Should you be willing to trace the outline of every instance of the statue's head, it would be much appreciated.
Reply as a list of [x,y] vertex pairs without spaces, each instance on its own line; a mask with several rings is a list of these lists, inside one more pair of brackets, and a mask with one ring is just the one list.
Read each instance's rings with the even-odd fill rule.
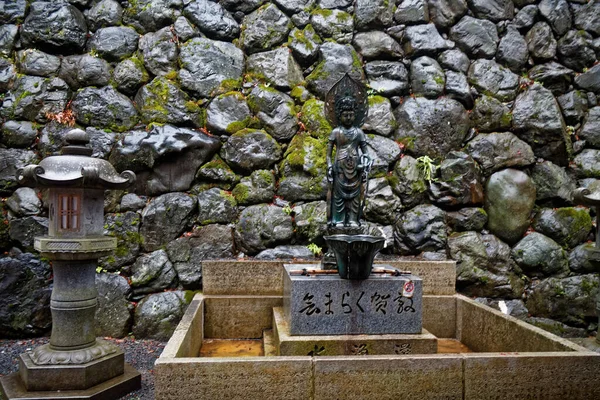
[[355,122],[357,103],[355,98],[351,95],[347,95],[340,98],[336,105],[336,116],[338,120],[341,124],[347,128],[353,126]]

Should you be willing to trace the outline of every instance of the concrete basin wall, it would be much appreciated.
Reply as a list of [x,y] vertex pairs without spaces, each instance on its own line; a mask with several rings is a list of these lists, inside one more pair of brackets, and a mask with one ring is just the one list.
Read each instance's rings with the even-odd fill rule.
[[[447,286],[435,280],[435,274],[431,273],[429,292],[424,298],[424,328],[439,337],[458,339],[476,353],[452,354],[371,356],[202,358],[198,356],[204,338],[237,338],[260,337],[263,329],[272,327],[272,307],[280,306],[282,299],[278,279],[272,279],[270,285],[247,285],[242,273],[236,275],[235,295],[225,295],[215,279],[205,287],[205,294],[197,294],[156,364],[155,370],[157,399],[314,399],[516,399],[600,399],[600,355],[459,295],[446,295]],[[251,266],[253,277],[263,271],[280,272],[275,263],[261,263],[263,267]],[[218,272],[224,278],[234,269],[247,270],[243,264],[230,263]],[[218,266],[213,264],[208,267],[209,272]]]

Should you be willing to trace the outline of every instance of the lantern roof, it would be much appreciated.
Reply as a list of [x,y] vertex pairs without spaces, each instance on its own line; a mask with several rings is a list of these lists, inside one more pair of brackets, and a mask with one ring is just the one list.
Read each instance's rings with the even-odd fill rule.
[[34,187],[70,187],[96,189],[125,189],[134,183],[136,176],[132,171],[126,170],[119,174],[109,162],[105,160],[91,157],[92,151],[89,145],[89,135],[81,129],[73,129],[65,137],[66,145],[62,147],[61,155],[46,157],[37,165],[29,165],[17,171],[17,180],[22,185]]

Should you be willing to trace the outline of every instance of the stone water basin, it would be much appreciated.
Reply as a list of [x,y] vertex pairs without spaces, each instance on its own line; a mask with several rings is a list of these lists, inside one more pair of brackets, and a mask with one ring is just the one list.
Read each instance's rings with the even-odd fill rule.
[[[203,262],[204,292],[196,295],[156,364],[156,399],[163,399],[372,399],[525,399],[591,399],[600,397],[600,355],[556,336],[459,295],[455,294],[455,262],[396,261],[386,263],[403,270],[409,270],[423,279],[423,327],[438,339],[438,352],[431,354],[366,354],[335,356],[320,355],[274,356],[268,332],[273,328],[273,308],[281,307],[283,302],[283,262],[231,261]],[[218,351],[228,346],[238,350],[224,355]],[[251,347],[255,343],[254,354],[247,354],[245,347]],[[260,345],[265,330],[266,345]]]

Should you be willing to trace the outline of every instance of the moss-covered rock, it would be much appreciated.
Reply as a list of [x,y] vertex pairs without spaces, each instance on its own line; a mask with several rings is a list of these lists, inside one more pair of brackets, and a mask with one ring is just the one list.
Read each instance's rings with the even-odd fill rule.
[[239,178],[223,160],[219,156],[215,154],[215,156],[208,162],[199,168],[195,178],[199,179],[203,179],[211,181],[221,182],[225,182],[231,184],[238,182]]
[[564,247],[573,248],[587,239],[592,229],[592,221],[588,209],[582,208],[566,207],[552,209],[548,208],[540,210],[537,214],[533,222],[533,228],[537,231],[551,238]]
[[245,205],[251,204],[266,203],[270,202],[275,194],[275,176],[273,172],[268,170],[258,170],[252,172],[251,176],[242,178],[239,184],[236,185],[232,191],[232,194],[235,198],[238,204]]
[[173,82],[163,77],[157,77],[140,89],[135,97],[135,103],[138,110],[143,121],[147,124],[154,122],[160,123],[189,124],[196,126],[200,126],[200,107],[193,101]]
[[234,170],[245,172],[250,172],[256,169],[266,169],[270,167],[281,158],[281,146],[268,134],[265,131],[252,129],[244,129],[232,135],[223,146],[220,153],[221,158],[227,162]]
[[300,119],[308,133],[312,136],[323,141],[327,140],[331,132],[332,128],[329,122],[325,117],[324,102],[313,98],[306,101],[302,107],[301,112]]

